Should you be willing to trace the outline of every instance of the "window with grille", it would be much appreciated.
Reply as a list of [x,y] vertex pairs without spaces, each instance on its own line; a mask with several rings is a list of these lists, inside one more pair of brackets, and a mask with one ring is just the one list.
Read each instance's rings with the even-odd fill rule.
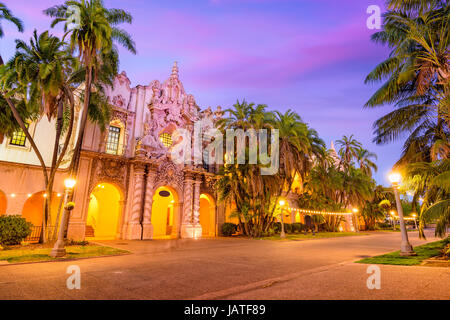
[[117,155],[119,152],[120,139],[121,129],[120,127],[112,126],[110,126],[109,129],[107,142],[106,147],[106,153]]
[[165,147],[168,148],[171,146],[172,146],[173,143],[171,135],[167,133],[164,133],[159,136],[160,140]]
[[[19,131],[14,132],[12,137],[10,141],[10,145],[16,146],[20,146],[24,147],[26,144],[26,136],[23,130],[21,129],[17,130]],[[25,124],[25,125],[28,130],[29,125],[30,124]]]

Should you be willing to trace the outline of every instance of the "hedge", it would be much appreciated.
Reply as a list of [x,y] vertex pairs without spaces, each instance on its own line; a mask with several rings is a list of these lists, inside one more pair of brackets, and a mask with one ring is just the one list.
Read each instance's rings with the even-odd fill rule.
[[25,219],[18,215],[12,215],[10,216],[0,216],[0,244],[5,246],[10,245],[16,245],[20,244],[23,240],[31,234],[33,225],[25,220]]

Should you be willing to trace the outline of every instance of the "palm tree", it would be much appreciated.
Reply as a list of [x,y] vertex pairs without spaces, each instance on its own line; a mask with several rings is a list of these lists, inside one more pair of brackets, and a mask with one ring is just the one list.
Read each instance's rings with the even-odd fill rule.
[[373,189],[373,196],[371,200],[365,202],[363,207],[359,215],[363,218],[366,230],[374,230],[376,225],[377,221],[383,220],[386,216],[387,211],[392,208],[392,203],[395,203],[395,199],[393,198],[392,190],[379,185]]
[[[23,32],[24,28],[23,29],[23,24],[21,20],[13,15],[9,9],[2,3],[0,3],[0,38],[4,38],[4,32],[1,23],[2,19],[10,22],[14,24],[17,28],[19,32]],[[3,60],[0,53],[0,65],[4,64]]]
[[[77,173],[80,157],[81,148],[87,121],[91,99],[92,85],[96,78],[99,69],[103,63],[102,56],[112,51],[114,43],[118,43],[133,53],[136,53],[135,45],[129,34],[124,30],[117,27],[120,23],[132,23],[132,16],[126,11],[119,9],[106,9],[102,0],[80,0],[76,1],[66,1],[63,5],[55,6],[44,11],[48,16],[55,18],[52,23],[52,28],[59,23],[64,23],[64,29],[66,36],[70,34],[70,49],[78,51],[81,63],[85,68],[85,78],[84,85],[85,89],[83,110],[80,122],[78,138],[76,144],[71,165],[71,171],[72,175]],[[79,25],[71,28],[73,17],[73,12],[77,12]]]
[[341,164],[345,166],[349,166],[352,162],[353,158],[357,158],[358,152],[358,150],[362,148],[362,144],[356,140],[354,139],[354,135],[350,135],[348,138],[345,134],[342,139],[343,140],[338,140],[337,139],[336,144],[342,147],[339,149],[339,153],[341,160]]
[[366,83],[373,83],[384,82],[380,89],[366,102],[366,107],[382,106],[386,104],[395,104],[395,110],[376,121],[374,125],[376,136],[373,140],[380,145],[399,139],[403,134],[411,134],[404,146],[404,151],[401,159],[398,164],[403,164],[412,159],[417,161],[417,155],[426,159],[429,155],[430,148],[438,139],[448,144],[450,119],[449,114],[450,99],[449,94],[449,61],[450,55],[448,50],[449,42],[449,17],[450,11],[448,1],[436,0],[416,0],[404,1],[392,0],[387,2],[389,10],[384,16],[383,30],[371,36],[373,41],[387,46],[392,49],[389,58],[378,65],[366,78]]
[[365,149],[362,148],[357,150],[357,156],[356,156],[359,167],[363,172],[369,176],[372,176],[372,170],[376,172],[378,168],[376,164],[371,159],[371,158],[376,160],[377,159],[377,155]]
[[[3,96],[2,98],[6,104],[11,111],[11,115],[8,116],[9,111],[4,110],[2,118],[5,120],[9,120],[13,117],[17,122],[17,126],[9,121],[6,122],[10,124],[7,129],[6,124],[3,129],[0,133],[0,141],[2,141],[5,133],[11,134],[19,128],[23,130],[30,142],[32,147],[35,151],[37,150],[36,146],[33,140],[29,140],[31,136],[27,132],[25,123],[22,120],[21,116],[25,115],[25,109],[22,108],[22,112],[16,109],[13,102],[11,97]],[[0,3],[0,38],[4,38],[4,32],[1,23],[2,19],[8,21],[14,24],[17,28],[20,33],[24,31],[23,24],[21,20],[13,15],[9,9],[2,3]],[[0,53],[0,66],[3,66],[5,64]],[[37,153],[38,158],[41,163],[43,163],[41,154]],[[29,116],[33,115],[28,113],[28,117]],[[5,106],[5,104],[1,105]]]
[[[274,116],[270,121],[273,127],[279,131],[279,142],[280,166],[278,174],[282,181],[282,185],[273,202],[277,203],[279,198],[284,191],[288,195],[296,178],[303,182],[310,171],[313,165],[314,160],[322,158],[325,153],[325,144],[314,129],[309,128],[307,124],[303,122],[300,116],[291,110],[287,110],[284,114],[277,111],[274,112]],[[275,205],[272,209],[272,215],[275,209]]]
[[373,179],[362,171],[361,169],[351,166],[345,171],[341,172],[343,175],[343,184],[339,194],[340,194],[339,201],[344,204],[345,208],[348,208],[356,205],[362,207],[366,201],[370,200],[373,195],[373,191],[375,187],[375,183]]
[[[14,56],[3,69],[2,77],[4,91],[22,98],[25,105],[32,109],[37,110],[39,115],[46,115],[49,120],[56,117],[56,133],[51,164],[48,169],[44,163],[42,167],[45,179],[45,188],[47,195],[44,208],[42,240],[46,241],[48,236],[46,229],[51,220],[50,204],[52,200],[54,178],[68,147],[72,131],[74,115],[74,100],[73,93],[74,89],[71,84],[71,77],[78,65],[76,59],[69,55],[64,42],[46,32],[38,35],[35,30],[29,44],[21,40],[16,40],[16,52]],[[64,127],[68,129],[64,139],[63,148],[59,150],[60,142]],[[64,113],[69,114],[68,120],[64,125]]]
[[414,190],[415,194],[423,197],[423,203],[421,207],[419,219],[419,229],[421,237],[425,237],[424,232],[425,224],[433,221],[437,221],[435,232],[437,236],[443,237],[447,234],[447,230],[450,225],[450,160],[446,159],[430,163],[415,163],[411,164],[407,167],[406,174],[405,188]]
[[[225,157],[235,157],[234,164],[225,164],[220,172],[221,178],[218,183],[219,197],[221,201],[234,202],[237,208],[236,213],[240,223],[241,228],[247,236],[259,236],[268,229],[271,223],[270,207],[273,206],[273,195],[278,194],[280,188],[283,184],[278,175],[261,175],[262,164],[248,164],[250,149],[256,146],[245,145],[244,150],[236,150],[245,153],[246,162],[243,164],[238,164],[236,160],[237,155],[232,155],[226,154]],[[229,117],[224,118],[218,123],[218,127],[223,131],[231,129],[237,130],[262,129],[271,129],[270,123],[274,115],[266,111],[267,106],[238,101],[233,107],[227,110]]]
[[311,149],[312,147],[308,135],[308,126],[303,122],[298,114],[290,110],[288,110],[283,114],[275,110],[275,116],[273,122],[273,127],[279,130],[280,163],[280,174],[284,176],[287,184],[287,190],[290,190],[295,177],[298,175],[302,180],[310,169],[312,161],[311,158]]

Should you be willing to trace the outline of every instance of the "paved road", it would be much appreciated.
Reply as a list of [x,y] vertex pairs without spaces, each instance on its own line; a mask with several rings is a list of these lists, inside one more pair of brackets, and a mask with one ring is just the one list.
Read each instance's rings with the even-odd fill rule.
[[[450,299],[446,286],[450,283],[449,269],[424,267],[382,267],[382,289],[375,292],[366,288],[366,266],[350,263],[361,258],[396,250],[400,242],[400,233],[374,233],[370,235],[317,240],[284,242],[253,240],[216,239],[178,242],[175,248],[164,248],[173,246],[173,242],[137,241],[112,241],[107,244],[133,251],[131,255],[62,262],[0,266],[0,299],[211,299],[338,299],[347,298],[378,299],[439,298]],[[78,265],[81,270],[81,290],[68,290],[66,286],[66,268],[71,265]],[[412,245],[417,245],[426,242],[417,238],[417,233],[410,233]],[[437,240],[430,236],[427,241]]]

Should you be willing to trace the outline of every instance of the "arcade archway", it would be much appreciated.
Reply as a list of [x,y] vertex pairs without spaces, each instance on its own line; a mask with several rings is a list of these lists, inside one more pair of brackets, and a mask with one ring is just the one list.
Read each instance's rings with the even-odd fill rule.
[[152,206],[151,221],[153,228],[153,238],[161,238],[159,239],[169,238],[176,235],[176,224],[178,220],[176,216],[178,213],[176,209],[176,206],[178,202],[178,196],[176,192],[173,188],[167,186],[163,186],[156,189],[153,198]]
[[[42,191],[29,196],[23,207],[22,212],[22,217],[35,226],[42,226],[44,207],[44,201],[47,196],[45,192]],[[63,195],[57,193],[53,193],[50,212],[51,216],[51,226],[56,226],[56,222],[59,206]]]
[[210,195],[206,194],[200,194],[200,223],[202,227],[202,237],[211,237],[216,236],[215,205],[214,199]]
[[121,216],[121,207],[120,202],[122,198],[122,194],[118,188],[112,184],[108,183],[101,183],[96,186],[90,195],[90,199],[87,218],[86,221],[86,228],[85,237],[87,238],[100,240],[113,239],[117,237],[119,225],[119,220]]

